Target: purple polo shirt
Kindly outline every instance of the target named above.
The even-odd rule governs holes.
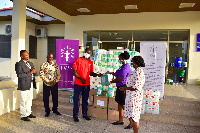
[[[120,82],[116,83],[117,86],[125,85],[126,83],[127,78],[131,73],[131,69],[129,64],[128,63],[124,65],[123,65],[117,70],[115,74],[116,74],[116,78],[119,76],[123,78],[125,78]]]

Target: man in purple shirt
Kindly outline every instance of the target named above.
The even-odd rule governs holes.
[[[109,82],[112,83],[116,83],[117,87],[115,100],[118,104],[119,116],[119,121],[112,123],[114,125],[122,125],[124,124],[123,119],[124,110],[125,102],[125,98],[126,94],[118,89],[121,87],[126,87],[126,82],[127,78],[131,73],[131,68],[129,64],[127,63],[127,59],[131,58],[130,57],[130,56],[127,51],[124,51],[124,53],[122,53],[119,55],[119,59],[122,64],[123,64],[116,72],[116,73],[112,74],[117,78]],[[131,127],[129,126],[128,128],[128,126],[124,129],[130,129]]]

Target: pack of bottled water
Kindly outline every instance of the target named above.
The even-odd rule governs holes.
[[[147,113],[158,114],[159,114],[159,101],[160,93],[159,91],[145,90],[143,92],[143,98],[141,110],[141,114]]]

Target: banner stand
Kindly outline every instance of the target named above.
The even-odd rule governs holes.
[[[74,88],[73,83],[72,85],[73,80],[72,67],[74,62],[79,56],[79,40],[75,40],[61,39],[57,39],[56,42],[56,62],[59,66],[61,75],[60,81],[58,82],[58,86],[59,90],[69,90]]]
[[[164,100],[164,88],[165,78],[166,60],[167,42],[141,42],[140,45],[140,54],[143,58],[145,63],[144,71],[145,75],[145,81],[144,90],[160,91],[160,99]]]

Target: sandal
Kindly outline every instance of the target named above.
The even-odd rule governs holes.
[[[115,122],[111,124],[116,125],[123,125],[124,123],[125,122],[117,123],[119,122]]]
[[[132,127],[131,128],[129,124],[128,126],[123,129],[131,129]]]

